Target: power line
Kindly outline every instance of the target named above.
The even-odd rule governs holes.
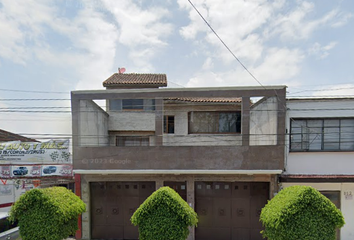
[[[40,91],[26,90],[22,90],[6,89],[0,89],[0,91],[15,92],[33,93],[38,93],[53,94],[70,94],[70,92],[63,92],[47,91]]]
[[[191,5],[199,15],[212,31],[225,47],[239,63],[250,75],[254,80],[258,82],[260,86],[264,87],[261,83],[247,68],[239,59],[226,44],[216,32],[203,16],[198,10],[195,6],[191,1],[192,0],[188,0]]]

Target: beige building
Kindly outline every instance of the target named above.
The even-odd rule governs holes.
[[[170,186],[178,192],[199,215],[198,227],[192,230],[189,239],[205,240],[230,239],[261,240],[259,216],[262,207],[278,190],[278,176],[284,168],[285,96],[285,86],[202,88],[166,88],[167,80],[165,74],[119,74],[115,73],[103,83],[106,90],[72,91],[73,149],[73,161],[78,193],[87,205],[88,211],[83,214],[80,223],[81,230],[77,237],[84,239],[138,239],[138,229],[130,224],[130,216],[152,192],[162,186]]]

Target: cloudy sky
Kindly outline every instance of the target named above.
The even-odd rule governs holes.
[[[209,28],[193,8],[188,0],[71,0],[0,0],[0,128],[17,133],[67,134],[71,132],[69,91],[73,90],[88,89],[103,89],[102,82],[115,72],[120,67],[126,67],[126,72],[147,73],[166,73],[170,87],[260,86],[258,82],[242,67]],[[231,50],[262,85],[288,85],[288,97],[307,96],[354,96],[354,1],[350,0],[268,0],[191,0],[196,7]],[[24,99],[67,99],[65,100],[26,100]]]

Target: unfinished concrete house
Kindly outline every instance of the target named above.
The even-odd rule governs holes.
[[[189,239],[205,240],[232,239],[257,240],[262,238],[260,232],[262,228],[259,218],[261,209],[277,190],[277,178],[284,166],[285,101],[285,86],[235,87],[209,88],[167,88],[167,79],[165,74],[122,74],[116,73],[103,82],[105,90],[72,91],[73,149],[73,160],[77,192],[88,206],[88,211],[82,215],[81,228],[78,238],[87,239],[138,239],[138,229],[131,224],[130,217],[142,202],[155,190],[163,186],[169,186],[176,190],[199,215],[198,227],[192,230]]]

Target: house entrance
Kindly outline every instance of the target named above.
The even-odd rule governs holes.
[[[91,239],[138,239],[138,228],[132,225],[130,221],[131,216],[140,205],[149,196],[155,191],[155,182],[94,182],[90,184],[91,196]]]
[[[260,213],[269,198],[269,183],[251,182],[195,182],[196,206],[196,210],[199,219],[198,226],[195,232],[196,240],[261,240],[263,239],[260,233],[262,226],[259,220]]]

